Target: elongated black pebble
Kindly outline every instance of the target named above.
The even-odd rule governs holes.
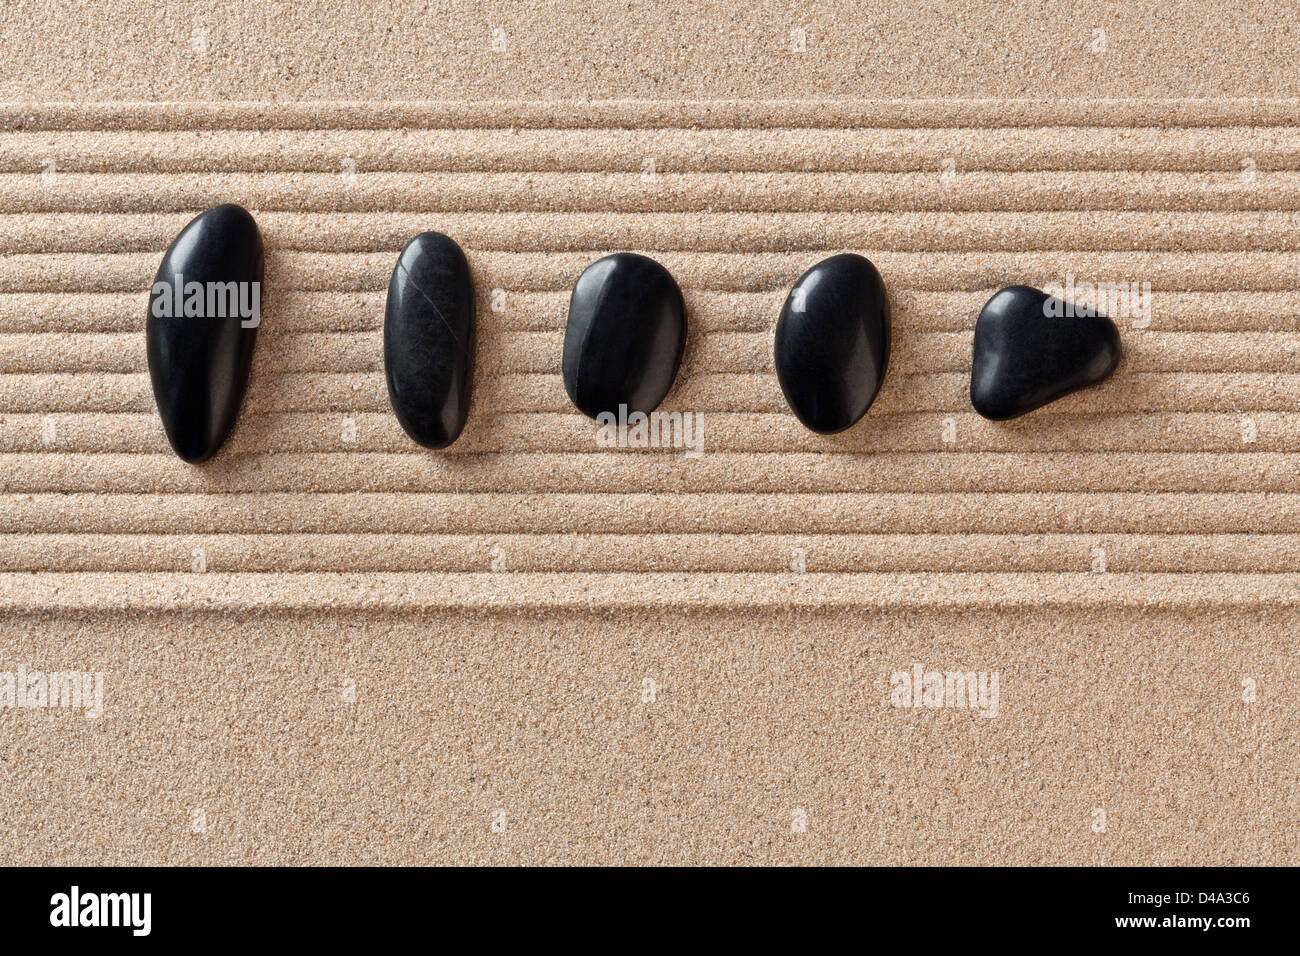
[[[571,400],[582,412],[594,418],[604,411],[619,415],[620,405],[626,405],[628,413],[654,411],[670,390],[680,365],[686,337],[686,318],[683,298],[677,283],[663,266],[646,256],[620,252],[595,261],[579,277],[571,297],[563,347],[562,370],[564,383]]]
[[[880,273],[868,259],[854,254],[839,254],[817,263],[795,283],[780,313],[775,332],[774,357],[778,380],[789,407],[804,425],[815,432],[829,434],[845,430],[862,418],[876,397],[886,374],[891,342],[891,320],[887,295]]]
[[[426,232],[412,238],[403,249],[394,268],[388,290],[384,328],[384,358],[389,399],[400,425],[414,441],[433,450],[452,444],[464,428],[470,407],[476,336],[474,285],[468,262],[461,248],[451,238],[436,232]]]
[[[1107,378],[1118,365],[1122,352],[1119,332],[1113,320],[1103,315],[1078,314],[1066,302],[1032,287],[1014,286],[1000,290],[984,305],[975,326],[970,392],[972,405],[979,414],[994,421],[1017,417]]]
[[[181,458],[192,463],[204,462],[214,454],[232,431],[248,382],[260,314],[264,260],[261,234],[252,216],[239,205],[227,204],[209,209],[190,222],[174,240],[160,264],[151,293],[146,329],[147,360],[156,404],[170,445]]]

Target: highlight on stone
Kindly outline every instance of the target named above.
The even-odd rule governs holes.
[[[151,290],[146,327],[147,361],[155,400],[168,440],[175,452],[187,462],[200,463],[213,456],[232,431],[247,387],[259,321],[264,261],[262,237],[253,217],[239,205],[223,204],[198,215],[180,232],[162,259]]]
[[[659,262],[636,253],[619,253],[599,259],[586,268],[573,288],[564,337],[562,368],[565,389],[576,407],[591,418],[626,407],[632,412],[650,413],[661,403],[673,385],[683,355],[687,327],[684,300],[676,281]]]
[[[447,448],[462,432],[469,412],[474,366],[476,334],[474,285],[466,256],[458,244],[441,233],[425,232],[410,239],[399,256],[389,283],[383,332],[385,373],[390,404],[405,433],[420,445],[433,449]]]
[[[774,355],[776,374],[787,403],[802,423],[815,433],[832,434],[849,428],[865,415],[882,386],[887,368],[891,342],[890,309],[884,283],[877,268],[865,257],[846,253],[827,258],[806,271],[792,288],[781,311],[775,330]]]
[[[970,390],[971,404],[980,415],[993,421],[1018,417],[1107,378],[1117,368],[1122,352],[1118,328],[1108,316],[1068,308],[1068,304],[1030,286],[1010,286],[992,296],[978,315],[974,335]]]

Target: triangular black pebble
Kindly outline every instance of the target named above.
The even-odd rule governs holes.
[[[973,408],[986,419],[1003,420],[1017,417],[1107,378],[1119,363],[1122,348],[1116,324],[1107,316],[1078,314],[1074,307],[1039,290],[1023,286],[1011,286],[996,293],[983,307],[976,323],[970,393]]]

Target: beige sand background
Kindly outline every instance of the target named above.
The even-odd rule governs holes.
[[[849,4],[142,4],[5,4],[0,28],[0,669],[103,671],[106,712],[96,721],[63,710],[0,709],[0,863],[449,862],[1300,863],[1296,623],[1300,623],[1300,304],[1300,12],[1223,3]],[[222,200],[255,211],[268,244],[267,291],[251,388],[237,432],[217,460],[195,469],[170,455],[153,409],[142,340],[147,288],[163,250],[191,215]],[[678,276],[691,311],[688,353],[667,407],[704,414],[705,455],[600,450],[558,379],[566,291],[588,261],[617,248],[653,254]],[[996,425],[974,416],[966,395],[971,329],[981,303],[1002,284],[1063,282],[1151,282],[1150,326],[1121,321],[1127,357],[1112,381],[1016,422]],[[432,227],[465,246],[480,290],[478,380],[467,433],[449,453],[425,453],[406,440],[386,407],[379,336],[387,274],[406,237]],[[806,433],[785,409],[771,368],[771,330],[785,290],[815,260],[844,248],[868,254],[883,270],[894,307],[894,351],[885,390],[863,423],[833,439]],[[924,668],[999,673],[998,716],[890,706],[892,673]]]

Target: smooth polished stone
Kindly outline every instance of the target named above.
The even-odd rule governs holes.
[[[1017,417],[1107,378],[1118,365],[1122,352],[1118,327],[1104,315],[1078,315],[1064,301],[1027,286],[1011,286],[996,293],[983,307],[975,326],[970,394],[973,407],[984,417],[996,421]]]
[[[774,355],[777,378],[787,402],[799,421],[813,431],[827,435],[847,429],[861,419],[874,400],[886,375],[891,339],[890,309],[884,283],[876,267],[866,258],[853,254],[840,254],[821,261],[805,272],[793,287],[781,311],[775,330]]]
[[[475,349],[475,296],[471,271],[462,249],[451,239],[437,232],[425,232],[409,240],[399,256],[389,283],[384,328],[384,358],[389,399],[400,425],[415,442],[432,449],[444,448],[454,442],[464,428],[470,407]]]
[[[204,462],[214,454],[232,431],[247,387],[260,313],[264,260],[261,234],[252,216],[239,205],[225,204],[201,213],[182,230],[163,257],[152,288],[146,328],[147,360],[156,404],[170,445],[181,458],[192,463]]]
[[[571,400],[582,412],[594,418],[606,411],[618,416],[621,404],[629,412],[653,412],[670,390],[680,364],[686,337],[685,305],[678,285],[664,267],[648,257],[631,253],[618,253],[593,262],[579,277],[571,297],[563,349],[562,369],[564,383]]]

